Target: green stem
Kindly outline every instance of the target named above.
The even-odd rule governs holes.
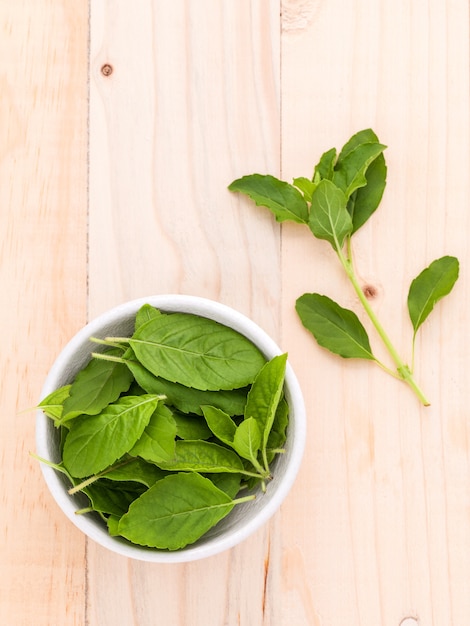
[[[124,350],[124,346],[120,343],[110,341],[107,339],[102,339],[95,337],[90,337],[90,341],[97,344],[102,345],[109,347],[111,347],[118,348]]]
[[[79,509],[75,511],[76,516],[77,515],[80,515],[92,512],[94,511],[93,507],[84,507],[86,508]]]
[[[126,345],[130,343],[130,338],[128,337],[106,337],[105,340],[106,341],[110,343],[117,344],[119,345],[126,344]]]
[[[268,449],[264,448],[262,450],[262,455],[264,467],[265,472],[269,475],[269,465],[267,457],[267,450]]]
[[[395,364],[399,377],[410,386],[420,401],[425,406],[429,406],[429,402],[415,380],[410,369],[403,361],[391,341],[370,305],[357,279],[351,259],[351,253],[347,259],[339,245],[336,250],[339,259],[363,307],[385,346]],[[348,248],[350,251],[350,243],[348,240]]]
[[[262,467],[261,469],[263,471],[256,473],[257,472],[252,472],[248,470],[240,470],[240,473],[245,475],[259,479],[265,479],[269,478],[269,472],[267,475],[264,471]]]
[[[71,482],[73,482],[71,477],[67,470],[61,465],[59,464],[54,463],[32,452],[29,452],[30,456],[35,459],[53,469],[62,473],[67,476]]]
[[[265,463],[265,467],[263,468],[256,458],[254,458],[254,457],[250,459],[250,461],[259,474],[261,476],[266,478],[269,474],[269,468]]]
[[[109,354],[92,352],[91,355],[94,359],[95,358],[103,360],[126,364],[126,360],[120,357],[117,357]]]
[[[97,474],[90,477],[68,490],[69,495],[73,495],[74,494],[95,482],[101,478],[101,474]]]
[[[257,497],[254,495],[248,495],[250,496],[246,496],[233,500],[233,504],[240,504],[245,502],[254,500]]]
[[[122,461],[117,462],[113,465],[110,466],[101,472],[97,474],[90,476],[80,483],[76,485],[67,492],[72,495],[98,480],[107,474],[111,472],[116,469],[126,466],[134,460],[131,456]]]
[[[414,372],[415,360],[415,355],[416,335],[416,330],[413,335],[412,342],[412,351],[411,366],[411,370],[412,374]]]

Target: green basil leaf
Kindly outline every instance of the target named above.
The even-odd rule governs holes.
[[[91,501],[93,509],[98,512],[120,516],[127,512],[130,504],[139,497],[146,491],[146,487],[136,482],[123,482],[117,483],[103,478],[96,481],[92,484],[82,489]]]
[[[132,381],[132,376],[125,364],[99,359],[92,359],[77,375],[70,388],[69,397],[65,399],[61,421],[68,420],[83,414],[92,415],[98,415],[107,405],[118,399],[120,394],[128,390]],[[115,353],[112,349],[109,353]]]
[[[198,415],[187,414],[176,411],[173,411],[173,418],[176,424],[176,432],[177,438],[195,440],[197,439],[206,440],[212,437],[213,435],[206,422]]]
[[[73,421],[69,432],[66,438],[63,451],[63,463],[72,476],[80,478],[97,474],[112,464],[130,450],[142,434],[150,419],[159,401],[158,396],[145,395],[141,396],[124,396],[115,403],[108,406],[97,416],[80,416]]]
[[[344,358],[360,358],[376,360],[372,353],[367,333],[356,314],[352,311],[343,308],[328,297],[314,293],[312,294],[305,294],[296,300],[296,310],[304,326],[313,334],[319,345]]]
[[[251,418],[255,419],[260,430],[262,446],[265,451],[268,439],[274,420],[277,408],[283,393],[284,378],[287,359],[287,353],[284,354],[273,357],[260,371],[253,384],[248,395],[247,402],[245,409],[245,421]]]
[[[323,153],[318,164],[315,166],[314,171],[313,182],[316,183],[320,182],[320,180],[325,179],[331,180],[333,176],[335,162],[336,160],[336,150],[337,149],[333,148]]]
[[[293,180],[293,185],[299,189],[302,193],[304,197],[307,202],[311,202],[312,195],[316,187],[316,183],[309,179],[305,177],[298,177]]]
[[[232,510],[234,504],[231,498],[207,479],[197,474],[175,474],[167,477],[157,483],[129,506],[129,510],[120,520],[118,530],[121,535],[136,544],[163,549],[176,550],[196,541]]]
[[[426,319],[438,301],[445,296],[450,293],[459,275],[459,263],[457,258],[450,256],[445,256],[434,261],[413,280],[410,287],[408,297],[408,308],[415,335],[418,329]]]
[[[265,361],[261,352],[251,341],[233,329],[207,318],[181,313],[175,313],[170,315],[161,315],[149,321],[139,328],[130,340],[130,344],[142,365],[152,373],[165,379],[202,390],[212,390],[240,388],[250,384]]]
[[[262,443],[262,431],[261,431],[258,423],[254,417],[249,417],[241,422],[236,429],[233,441],[233,446],[236,452],[243,458],[256,462],[258,451],[260,450]]]
[[[238,455],[231,450],[215,443],[205,441],[177,440],[175,446],[175,454],[172,460],[158,462],[158,466],[163,469],[173,471],[192,471],[206,473],[219,473],[223,472],[240,473],[243,469],[243,465]]]
[[[344,158],[338,158],[332,180],[343,191],[347,198],[357,189],[366,185],[367,181],[365,174],[371,163],[382,153],[386,146],[377,142],[371,142],[358,145],[344,156]]]
[[[69,396],[71,384],[63,386],[49,394],[38,404],[38,408],[42,409],[46,416],[54,420],[56,426],[59,426],[63,410],[63,403]]]
[[[119,523],[121,516],[115,515],[110,515],[107,519],[106,524],[107,522],[108,531],[111,537],[112,536],[119,536],[119,528],[118,530]]]
[[[235,434],[237,427],[235,423],[228,414],[218,408],[211,406],[203,406],[202,408],[205,419],[209,428],[216,437],[222,442],[232,447]]]
[[[68,433],[70,425],[69,424],[65,424],[65,425],[60,424],[58,428],[59,430],[59,451],[62,457],[63,453],[63,450]]]
[[[267,455],[268,463],[271,463],[275,455],[274,450],[282,449],[287,437],[287,429],[289,422],[289,406],[285,399],[282,398],[277,408],[273,424],[269,436],[267,444]]]
[[[201,404],[209,404],[217,407],[232,415],[242,415],[246,401],[247,388],[215,391],[203,391],[172,382],[160,377],[155,376],[138,361],[130,359],[126,363],[139,385],[148,393],[167,396],[166,403],[173,406],[183,413],[192,413],[202,416]]]
[[[148,304],[145,304],[137,311],[135,321],[135,331],[141,326],[151,319],[158,316],[162,314],[161,311],[152,306]]]
[[[282,222],[288,220],[303,224],[307,223],[308,219],[308,206],[301,194],[295,187],[270,175],[253,174],[241,178],[232,182],[228,188],[231,191],[243,193],[247,195],[259,206],[264,206],[271,210],[278,222]]]
[[[131,456],[138,456],[147,461],[155,463],[164,460],[168,460],[173,458],[175,450],[176,424],[170,409],[160,402],[151,416],[148,423],[140,437],[130,451]]]
[[[309,222],[309,227],[315,237],[326,240],[337,250],[341,249],[346,236],[351,233],[353,227],[351,217],[346,208],[347,202],[345,195],[335,184],[325,179],[320,181],[312,197],[312,199]]]
[[[345,144],[342,148],[340,153],[338,157],[338,162],[343,161],[345,157],[359,146],[363,144],[372,143],[379,143],[378,138],[375,132],[371,128],[366,128],[354,134]]]
[[[352,218],[353,226],[352,234],[358,230],[371,216],[380,204],[386,184],[387,169],[383,154],[380,154],[369,166],[365,174],[366,181],[366,185],[357,189],[349,198],[347,208]]]
[[[240,490],[242,475],[233,473],[215,473],[213,474],[206,474],[205,477],[209,479],[216,487],[220,489],[232,498],[235,498]]]
[[[166,474],[165,472],[152,463],[147,462],[140,458],[126,457],[121,463],[117,462],[110,470],[102,474],[106,479],[119,482],[124,481],[128,482],[132,481],[140,483],[148,487],[152,486],[158,480],[162,479]]]
[[[147,393],[153,393],[143,389],[134,379],[134,381],[131,385],[128,391],[121,394],[121,397],[125,395],[133,395],[131,396],[143,395]],[[155,395],[166,395],[161,393],[160,393],[158,394],[152,394]]]

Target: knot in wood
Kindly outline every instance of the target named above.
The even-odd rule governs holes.
[[[378,291],[377,288],[372,285],[368,284],[363,287],[363,292],[367,299],[373,299],[378,295]]]
[[[101,67],[101,72],[105,77],[110,76],[113,72],[113,67],[108,62]]]

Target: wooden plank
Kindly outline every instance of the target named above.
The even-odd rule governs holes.
[[[98,0],[91,5],[90,198],[90,311],[92,316],[127,299],[159,293],[190,293],[216,299],[249,315],[276,338],[280,337],[280,227],[227,190],[227,185],[239,175],[258,169],[278,174],[280,161],[279,88],[279,4],[275,2],[220,3],[216,0],[193,2],[140,1],[130,4]],[[165,624],[261,624],[265,605],[265,565],[273,543],[277,545],[278,527],[274,521],[238,548],[205,561],[171,567],[127,562],[90,543],[88,550],[89,624],[119,623],[153,625],[156,619]],[[273,569],[281,566],[278,547],[273,552]],[[104,65],[112,66],[112,73],[101,73]],[[109,572],[113,574],[113,593],[109,585]]]
[[[315,291],[327,294],[354,309],[357,301],[340,273],[330,249],[296,227],[283,229],[283,340],[300,375],[310,414],[306,459],[292,499],[282,518],[285,550],[284,583],[286,590],[278,623],[398,626],[405,617],[419,618],[419,624],[462,624],[470,621],[469,558],[470,553],[468,427],[465,406],[469,346],[463,329],[468,325],[468,256],[469,138],[468,3],[414,2],[377,3],[373,1],[314,3],[284,0],[282,51],[282,170],[284,178],[309,174],[320,153],[333,146],[340,147],[357,129],[373,127],[387,148],[388,187],[380,210],[356,236],[356,259],[363,282],[378,288],[373,305],[403,352],[409,353],[411,330],[405,316],[408,282],[433,259],[446,253],[459,256],[463,269],[456,291],[436,310],[423,328],[417,347],[417,374],[432,400],[432,406],[422,410],[408,390],[368,364],[344,362],[318,349],[296,325],[291,305],[301,293]],[[297,521],[296,541],[288,540]],[[311,271],[298,271],[299,261]]]
[[[5,624],[41,624],[85,624],[85,540],[65,519],[45,487],[38,462],[28,456],[34,449],[34,413],[18,413],[36,404],[49,367],[63,345],[86,320],[86,206],[87,14],[87,2],[81,0],[68,6],[52,1],[33,2],[0,2],[1,161],[0,176],[0,283],[2,287],[1,323],[3,334],[0,364],[1,388],[1,427],[0,452],[2,479],[0,502],[0,573],[0,621]]]
[[[235,177],[255,168],[279,171],[279,17],[274,3],[241,3],[240,7],[222,6],[217,2],[185,3],[147,2],[140,0],[134,8],[116,7],[116,3],[97,2],[92,5],[91,165],[90,172],[91,209],[90,214],[90,306],[97,312],[116,302],[151,293],[176,292],[213,296],[248,313],[256,311],[271,332],[277,328],[276,306],[263,313],[265,302],[277,303],[280,288],[256,277],[266,277],[278,263],[279,230],[245,209],[238,209],[238,202],[225,188]],[[107,63],[115,68],[107,78],[99,70]],[[257,252],[260,244],[268,246],[262,256]]]
[[[0,267],[3,301],[0,314],[4,329],[2,379],[0,618],[3,624],[165,624],[269,626],[389,626],[458,625],[470,623],[469,429],[466,411],[469,305],[469,115],[469,7],[463,0],[395,3],[291,0],[280,0],[243,2],[139,0],[133,3],[93,0],[88,33],[88,3],[29,2],[0,0],[2,156]],[[43,484],[38,465],[27,454],[34,446],[33,416],[15,414],[37,401],[43,380],[58,350],[87,319],[126,299],[164,292],[199,294],[224,302],[251,316],[287,349],[306,396],[309,424],[306,454],[300,476],[281,510],[268,525],[238,547],[215,557],[188,565],[151,565],[120,558],[84,539],[61,514]],[[372,303],[402,353],[409,354],[411,330],[405,314],[408,282],[435,257],[453,253],[461,259],[462,273],[454,293],[440,304],[421,331],[416,356],[418,376],[433,405],[421,409],[410,391],[369,364],[343,361],[319,349],[298,322],[292,305],[301,292],[320,291],[355,309],[358,305],[330,250],[298,225],[278,226],[267,212],[228,192],[225,187],[237,176],[255,171],[281,174],[284,179],[310,174],[319,153],[371,125],[387,147],[388,187],[380,210],[356,236],[355,255],[361,279],[378,290]],[[88,34],[90,51],[89,233],[87,229],[87,98]]]

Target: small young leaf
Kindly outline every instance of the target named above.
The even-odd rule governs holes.
[[[165,379],[202,390],[212,390],[240,388],[250,384],[265,361],[261,352],[251,341],[233,329],[207,318],[181,313],[175,313],[170,315],[160,315],[149,321],[139,328],[130,340],[130,344],[142,365],[152,373]]]
[[[125,364],[99,359],[92,359],[85,368],[78,373],[70,388],[69,397],[65,399],[61,420],[65,421],[83,414],[96,415],[102,411],[106,406],[119,398],[120,394],[128,390],[132,381],[132,376]]]
[[[309,227],[315,237],[326,240],[337,250],[341,249],[343,245],[345,237],[352,232],[352,222],[351,217],[346,208],[347,202],[346,197],[342,191],[330,181],[325,179],[320,181],[312,197],[311,207],[309,221]]]
[[[62,415],[64,402],[69,396],[71,384],[63,386],[49,394],[39,403],[38,408],[41,408],[48,417],[54,420],[56,426],[60,425],[60,419]]]
[[[120,516],[114,515],[110,515],[107,519],[107,525],[110,536],[119,536],[119,532],[118,527],[120,519]]]
[[[438,301],[445,296],[450,293],[459,275],[459,263],[456,257],[449,256],[445,256],[434,261],[413,280],[411,284],[408,296],[408,308],[415,335],[418,329],[428,316]]]
[[[316,187],[316,183],[309,179],[305,177],[298,177],[293,180],[293,185],[299,189],[302,193],[304,197],[307,202],[311,202],[312,195]]]
[[[352,234],[356,232],[371,216],[377,208],[382,198],[386,183],[387,168],[383,154],[380,154],[369,166],[365,174],[367,184],[363,187],[358,188],[349,198],[347,208],[352,218],[353,226]]]
[[[158,396],[144,395],[142,396],[125,396],[104,409],[101,414],[94,416],[80,416],[74,420],[65,441],[63,453],[63,463],[72,476],[81,478],[99,473],[128,452],[139,438],[147,425],[159,401]]]
[[[319,345],[344,358],[360,358],[376,360],[372,353],[367,333],[357,316],[354,312],[343,308],[326,296],[314,294],[305,294],[296,300],[296,310],[304,326],[313,334]]]
[[[233,447],[233,441],[237,427],[235,423],[228,414],[213,406],[203,406],[202,408],[204,416],[208,426],[214,435],[222,442],[229,446]]]
[[[367,181],[365,174],[370,165],[383,151],[387,147],[377,142],[359,144],[344,156],[344,158],[338,158],[333,177],[333,182],[343,191],[347,198],[357,189],[366,185]]]
[[[335,162],[337,153],[335,148],[333,148],[323,153],[318,164],[315,166],[314,171],[313,182],[316,183],[323,179],[331,180],[333,176]]]
[[[158,466],[162,469],[173,471],[191,471],[207,473],[219,473],[224,472],[239,473],[243,471],[243,465],[238,455],[231,450],[215,443],[204,441],[177,440],[175,446],[175,456],[172,460],[158,462]]]
[[[267,443],[267,458],[269,464],[271,462],[276,454],[272,451],[281,449],[286,440],[287,433],[287,429],[289,422],[289,406],[285,399],[282,398],[277,408],[274,420]]]
[[[233,446],[235,450],[241,457],[253,462],[256,462],[257,454],[261,447],[262,443],[262,434],[258,423],[253,416],[242,421],[237,428],[233,440]]]
[[[141,326],[151,319],[158,316],[162,314],[161,311],[152,306],[148,304],[144,304],[138,311],[136,315],[135,322],[135,331]]]
[[[261,444],[264,451],[266,450],[267,443],[272,426],[274,421],[277,408],[283,393],[284,378],[287,358],[286,353],[273,357],[262,369],[255,380],[249,393],[245,410],[245,421],[252,417],[256,420],[261,434]]]
[[[161,402],[159,402],[142,434],[133,447],[129,451],[132,456],[138,456],[147,461],[155,463],[173,458],[175,450],[176,424],[170,409]]]
[[[166,477],[157,483],[129,506],[129,510],[120,520],[118,530],[121,535],[136,544],[163,549],[176,550],[196,541],[233,509],[234,502],[225,492],[219,489],[208,479],[196,474],[186,474],[182,473]]]
[[[70,426],[69,424],[64,424],[66,425],[59,424],[58,428],[59,430],[59,442],[58,449],[62,457],[63,453],[63,450]]]
[[[288,220],[303,224],[307,223],[308,219],[308,207],[301,193],[293,186],[270,175],[252,174],[254,175],[245,176],[231,183],[228,189],[231,191],[243,193],[247,195],[259,206],[264,206],[271,210],[278,222],[282,222]]]
[[[363,144],[370,143],[379,143],[378,137],[374,131],[370,127],[362,130],[355,133],[345,144],[342,148],[340,153],[338,157],[338,162],[342,162],[347,155],[359,146]]]

